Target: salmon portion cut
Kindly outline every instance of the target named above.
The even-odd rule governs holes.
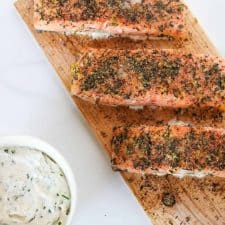
[[[72,89],[72,94],[90,102],[114,106],[143,106],[150,105],[177,108],[198,107],[224,107],[225,103],[225,60],[220,58],[206,55],[195,55],[169,50],[95,50],[87,53],[82,57],[78,63],[74,64],[71,68],[73,76]]]
[[[111,143],[112,145],[112,166],[113,170],[126,171],[133,173],[139,173],[161,175],[172,174],[179,177],[190,176],[203,177],[207,175],[212,175],[220,177],[225,177],[225,130],[203,127],[196,127],[176,125],[172,126],[143,126],[119,127],[114,129],[114,135]]]
[[[128,37],[136,39],[151,38],[175,38],[184,39],[188,37],[186,26],[187,8],[180,0],[34,0],[34,27],[39,30],[60,32],[72,35],[76,34],[90,36],[93,38],[107,38],[110,36]]]

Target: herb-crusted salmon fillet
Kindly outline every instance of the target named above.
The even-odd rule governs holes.
[[[114,170],[128,171],[134,173],[141,173],[161,175],[170,174],[182,177],[186,175],[201,177],[207,175],[213,175],[221,177],[225,177],[225,130],[221,129],[208,128],[204,127],[194,127],[188,126],[174,125],[172,126],[143,126],[119,127],[114,129],[114,135],[111,143],[112,145],[112,166]]]
[[[124,50],[94,50],[84,55],[78,63],[74,64],[71,68],[73,75],[72,90],[72,94],[91,102],[98,102],[99,104],[108,105],[139,106],[152,105],[177,108],[175,107],[186,108],[192,106],[196,106],[219,107],[225,105],[225,60],[217,57],[202,55],[195,55],[168,50],[132,50],[128,51]]]
[[[34,0],[34,25],[36,29],[40,30],[62,32],[68,34],[88,35],[94,38],[105,38],[112,36],[132,37],[136,39],[142,39],[146,37],[157,38],[179,38],[183,39],[187,37],[185,26],[186,26],[186,6],[179,0]]]

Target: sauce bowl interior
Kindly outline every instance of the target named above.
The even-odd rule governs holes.
[[[35,149],[40,151],[46,154],[56,162],[62,170],[65,176],[70,190],[71,198],[71,205],[69,214],[65,225],[69,225],[71,224],[73,215],[75,211],[77,200],[77,190],[75,181],[74,176],[72,170],[67,162],[64,158],[59,152],[59,151],[47,143],[38,138],[30,136],[2,136],[4,137],[0,137],[0,147],[8,146],[6,147],[15,146],[26,147]]]

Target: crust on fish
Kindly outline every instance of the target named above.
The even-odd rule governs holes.
[[[201,107],[214,107],[219,108],[225,106],[225,62],[222,58],[206,55],[195,55],[174,50],[146,50],[141,49],[137,50],[95,50],[87,52],[79,61],[71,66],[71,70],[73,77],[72,86],[71,90],[72,94],[85,100],[94,103],[113,106],[146,106],[146,105],[176,108]]]
[[[155,38],[173,38],[184,39],[188,37],[186,26],[187,8],[180,0],[120,0],[34,0],[34,25],[37,30],[52,31],[64,33],[90,36],[94,38],[107,38],[110,36],[128,37],[136,39]]]
[[[225,130],[206,127],[199,127],[175,125],[171,126],[144,126],[118,127],[114,129],[112,143],[112,167],[114,170],[127,171],[133,173],[138,173],[162,175],[171,174],[181,177],[186,176],[190,176],[203,177],[207,175],[212,175],[220,177],[225,177]]]

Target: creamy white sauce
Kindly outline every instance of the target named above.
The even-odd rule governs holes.
[[[142,2],[142,0],[130,0],[131,4],[141,4]]]
[[[208,175],[208,174],[202,171],[198,171],[194,170],[196,171],[190,171],[181,169],[179,170],[175,173],[173,175],[177,177],[182,178],[186,176],[196,177],[198,178],[202,178]]]
[[[187,122],[176,120],[177,119],[173,119],[169,121],[168,124],[168,125],[173,126],[173,125],[182,126],[188,126],[192,124]]]
[[[74,32],[66,32],[66,35],[72,35],[74,34],[80,36],[84,36],[89,37],[93,39],[99,40],[104,39],[108,39],[110,37],[114,37],[129,38],[135,41],[144,40],[148,40],[146,39],[153,40],[158,40],[156,39],[162,40],[162,38],[153,37],[149,37],[146,35],[128,34],[125,33],[113,34],[109,32],[101,30],[97,30],[93,29],[88,30],[86,29],[87,30],[82,30]]]
[[[39,151],[25,147],[1,147],[0,150],[0,224],[9,225],[27,225],[25,224],[34,225],[64,225],[66,222],[70,207],[70,191],[65,177],[59,166],[45,154]]]
[[[136,111],[143,110],[144,108],[144,106],[129,106],[129,108]]]
[[[127,34],[129,35],[125,35],[122,37],[129,38],[134,41],[142,41],[147,40],[148,36],[146,35],[135,35],[129,34],[131,35]]]
[[[75,33],[76,35],[81,36],[87,36],[93,39],[106,39],[110,37],[110,33],[105,31],[91,30],[89,31],[79,31]]]
[[[196,171],[198,170],[193,171],[183,170],[184,169],[180,169],[176,171],[175,171],[172,173],[168,173],[161,171],[153,171],[152,174],[159,176],[164,176],[168,174],[170,174],[181,179],[182,178],[186,177],[187,176],[193,177],[202,178],[210,174],[207,173],[202,171]]]

